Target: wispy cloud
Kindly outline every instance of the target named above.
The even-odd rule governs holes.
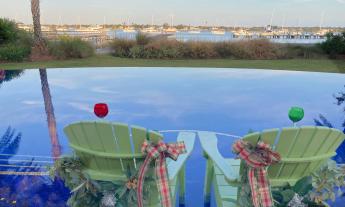
[[[110,94],[119,94],[119,92],[114,91],[104,87],[98,86],[94,87],[93,86],[90,90],[93,92],[99,93]]]
[[[82,103],[74,102],[69,102],[68,105],[69,105],[76,109],[87,112],[92,113],[93,113],[93,109],[90,106],[90,105]]]
[[[219,69],[217,70],[202,70],[198,71],[198,75],[203,75],[206,77],[219,78],[226,79],[231,78],[231,79],[252,80],[257,80],[266,79],[274,77],[278,77],[295,76],[301,74],[301,72],[295,71],[286,71],[280,70],[282,71],[275,70],[277,71],[271,70],[265,70],[249,69],[251,70],[243,69]],[[195,71],[191,71],[191,73],[195,73]]]
[[[49,83],[51,86],[55,86],[60,87],[67,89],[75,89],[79,86],[78,85],[75,81],[75,80],[64,79],[52,78],[50,80],[49,78]]]
[[[26,105],[37,106],[42,106],[43,105],[43,101],[29,100],[25,100],[21,102]]]

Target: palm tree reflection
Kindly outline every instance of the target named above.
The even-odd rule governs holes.
[[[39,69],[41,83],[43,98],[44,100],[45,110],[47,117],[48,128],[52,146],[52,155],[56,160],[61,154],[61,146],[60,146],[57,132],[56,123],[53,104],[52,101],[49,85],[47,76],[47,72],[46,69]]]

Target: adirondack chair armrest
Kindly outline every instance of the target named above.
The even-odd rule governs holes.
[[[198,132],[199,138],[204,152],[208,159],[210,159],[216,164],[220,171],[224,174],[225,178],[231,182],[236,182],[240,180],[239,174],[220,153],[219,153],[217,144],[218,140],[216,134],[211,132]]]
[[[184,154],[179,155],[178,159],[175,161],[170,161],[167,166],[169,174],[169,180],[173,180],[178,174],[184,165],[187,159],[190,155],[194,147],[195,137],[196,136],[195,133],[187,132],[180,132],[178,136],[177,141],[182,141],[185,143],[187,152]]]

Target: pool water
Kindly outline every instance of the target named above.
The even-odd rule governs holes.
[[[337,104],[337,97],[344,90],[345,75],[321,73],[262,70],[198,68],[85,68],[81,69],[55,69],[47,70],[47,79],[35,69],[18,72],[8,72],[5,81],[0,81],[0,143],[0,171],[47,171],[44,167],[53,163],[53,156],[71,153],[66,136],[63,132],[63,128],[70,123],[83,120],[99,120],[93,113],[93,104],[100,102],[108,103],[110,111],[106,119],[145,127],[156,130],[202,130],[222,132],[241,136],[251,131],[258,131],[269,128],[279,128],[293,125],[288,118],[288,111],[291,106],[298,106],[304,108],[306,117],[297,125],[315,125],[315,119],[320,120],[320,114],[337,129],[344,130],[344,107],[341,103]],[[8,175],[0,175],[0,206],[64,206],[68,196],[68,192],[59,181],[52,181],[46,176],[37,176],[31,177]],[[205,166],[200,144],[197,139],[193,153],[187,163],[187,181],[186,200],[187,206],[203,206],[202,194]],[[219,149],[224,156],[231,157],[231,145],[235,139],[219,136]],[[165,133],[167,141],[174,141],[177,133]],[[45,111],[45,104],[54,110],[54,114]],[[339,200],[331,206],[340,206]],[[57,141],[61,147],[51,144]],[[49,89],[51,97],[47,96]],[[4,154],[17,154],[12,156]],[[42,90],[41,80],[44,86]]]

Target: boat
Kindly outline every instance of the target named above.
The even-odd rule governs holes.
[[[217,28],[212,28],[211,32],[212,34],[223,35],[225,34],[225,30]]]

